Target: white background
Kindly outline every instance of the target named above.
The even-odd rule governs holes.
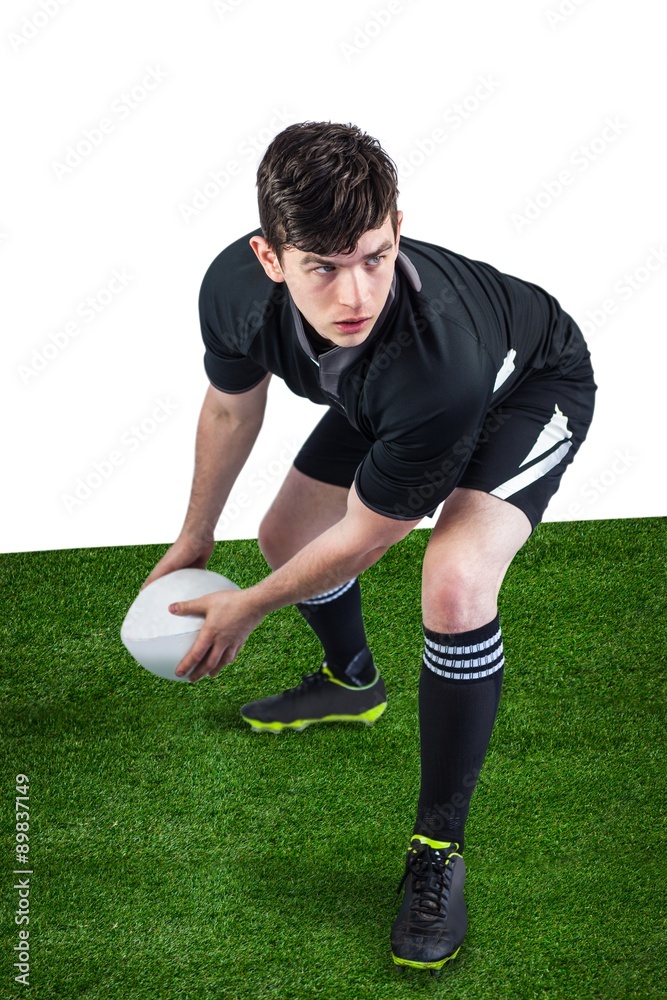
[[[432,0],[379,0],[375,3],[245,0],[209,2],[6,0],[2,8],[2,204],[0,218],[4,504],[0,552],[171,541],[178,535],[189,495],[196,421],[206,387],[196,301],[203,271],[224,246],[258,225],[253,175],[271,137],[289,123],[308,119],[353,122],[376,137],[399,165],[404,231],[540,284],[552,292],[588,333],[599,389],[595,426],[547,512],[547,520],[664,515],[664,296],[667,273],[667,221],[665,217],[664,38],[660,7],[648,1],[578,0],[449,3]],[[265,428],[219,524],[217,538],[251,538],[299,443],[324,411],[273,382]],[[571,182],[558,187],[562,170]]]

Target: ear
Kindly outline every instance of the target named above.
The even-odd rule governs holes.
[[[397,212],[397,227],[396,242],[398,243],[399,237],[400,239],[400,234],[401,226],[403,218],[403,212],[399,209]]]
[[[283,282],[285,278],[276,254],[263,236],[254,236],[248,241],[268,277],[275,282]]]

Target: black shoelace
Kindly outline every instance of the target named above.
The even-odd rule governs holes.
[[[410,851],[407,861],[406,870],[396,892],[400,892],[409,874],[413,876],[412,890],[413,896],[410,908],[413,913],[424,919],[432,921],[445,915],[445,907],[448,900],[453,872],[453,865],[447,861],[453,849],[444,849],[450,853],[444,855],[426,844],[422,844],[416,852]]]
[[[292,691],[302,691],[319,683],[324,680],[324,681],[328,680],[321,667],[318,671],[305,675],[300,682]]]

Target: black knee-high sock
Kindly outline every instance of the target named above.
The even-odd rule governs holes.
[[[375,668],[372,656],[367,644],[362,615],[360,585],[356,578],[332,590],[295,605],[318,637],[323,646],[327,666],[335,676],[348,684],[361,686],[372,682],[375,676]]]
[[[478,629],[462,633],[437,633],[424,628],[425,648],[419,691],[420,740],[421,744],[421,789],[414,832],[438,841],[455,842],[463,849],[465,824],[471,799],[489,742],[500,699],[504,661],[500,624],[497,616],[492,622]]]

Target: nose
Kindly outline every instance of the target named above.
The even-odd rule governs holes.
[[[362,270],[355,267],[344,267],[340,269],[339,282],[339,301],[341,305],[355,312],[359,313],[371,298],[368,277]]]

